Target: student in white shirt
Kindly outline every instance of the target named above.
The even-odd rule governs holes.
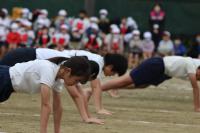
[[[85,106],[89,105],[88,104],[88,100],[89,100],[91,95],[92,95],[94,99],[95,109],[96,107],[96,112],[99,114],[111,115],[113,113],[105,109],[104,108],[102,104],[101,93],[102,95],[101,84],[101,76],[102,72],[105,76],[112,76],[116,74],[120,75],[119,76],[123,75],[126,71],[128,66],[127,65],[127,61],[125,57],[119,54],[108,54],[103,57],[99,55],[87,51],[81,50],[64,50],[63,53],[64,53],[71,57],[74,56],[84,56],[88,57],[88,60],[91,60],[95,62],[99,65],[99,71],[98,75],[96,79],[91,80],[90,84],[92,91],[87,91],[87,93],[82,92],[81,86],[78,84],[75,86],[70,86],[71,90],[74,90],[76,94],[80,93],[84,93],[85,99]]]
[[[47,125],[51,110],[50,101],[50,90],[54,91],[53,92],[53,101],[54,121],[55,133],[60,133],[60,126],[62,113],[60,95],[60,90],[58,84],[59,80],[64,80],[65,84],[70,86],[79,83],[79,82],[84,83],[89,79],[90,71],[90,66],[88,61],[85,57],[73,57],[66,60],[59,58],[52,58],[48,60],[37,60],[31,61],[24,63],[18,63],[12,67],[9,67],[4,65],[0,65],[0,102],[3,102],[7,100],[13,92],[22,93],[30,93],[28,94],[37,93],[41,93],[41,109],[40,132],[43,133],[47,133]],[[96,119],[85,118],[86,122],[92,122],[98,120]]]
[[[157,57],[148,59],[141,64],[130,72],[130,73],[125,75],[109,81],[102,85],[102,90],[105,91],[111,89],[113,89],[124,88],[124,87],[132,84],[135,88],[143,88],[149,85],[158,85],[164,81],[169,79],[173,77],[178,78],[184,79],[188,79],[191,83],[193,89],[194,101],[194,110],[198,112],[200,112],[200,105],[199,86],[197,82],[199,79],[200,81],[200,60],[196,59],[193,59],[189,57],[169,56],[165,56],[167,57],[161,58]]]

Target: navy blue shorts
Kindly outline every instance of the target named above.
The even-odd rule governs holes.
[[[7,53],[2,59],[1,61],[0,59],[0,65],[14,66],[17,63],[28,62],[26,61],[35,60],[36,58],[36,49],[32,48],[18,48],[16,49],[15,49]]]
[[[130,75],[132,79],[135,86],[137,87],[145,85],[153,85],[157,86],[158,85],[164,81],[171,78],[172,77],[167,76],[164,72],[165,71],[163,59],[158,57],[156,57],[148,59],[141,64],[130,72]]]
[[[13,91],[14,93],[14,89],[13,89],[11,81],[9,72],[9,68],[8,66],[4,66],[0,65],[0,102],[6,101],[10,96]]]

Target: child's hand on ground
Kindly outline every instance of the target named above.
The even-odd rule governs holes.
[[[113,112],[109,111],[105,109],[100,109],[100,110],[96,112],[99,114],[108,115],[112,115]]]
[[[100,124],[100,125],[104,124],[104,121],[100,119],[92,117],[90,118],[89,118],[86,120],[85,121],[86,123],[93,124]]]

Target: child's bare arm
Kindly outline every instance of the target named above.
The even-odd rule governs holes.
[[[79,91],[78,91],[76,86],[67,86],[67,88],[66,86],[67,90],[75,103],[78,109],[83,121],[87,123],[92,123],[101,124],[105,123],[101,120],[99,119],[90,118],[87,113],[87,109],[85,108],[84,97]]]
[[[54,124],[54,132],[56,133],[60,133],[60,129],[62,114],[62,106],[60,93],[53,90],[53,110]]]
[[[102,114],[110,115],[113,114],[109,111],[104,109],[102,103],[102,95],[101,84],[99,79],[94,79],[96,80],[91,81],[92,93],[94,101],[95,106],[97,113]]]
[[[40,133],[47,133],[47,128],[49,117],[51,111],[50,102],[50,89],[47,85],[43,84],[41,84],[41,114],[40,118],[41,116],[40,121]]]
[[[200,112],[200,100],[199,91],[199,87],[197,82],[196,75],[194,74],[190,74],[188,75],[190,80],[190,81],[193,88],[193,92],[194,102],[194,107],[195,111]]]

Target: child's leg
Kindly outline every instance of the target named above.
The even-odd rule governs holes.
[[[131,53],[129,53],[128,60],[128,64],[129,68],[132,68],[133,64],[133,54]]]

